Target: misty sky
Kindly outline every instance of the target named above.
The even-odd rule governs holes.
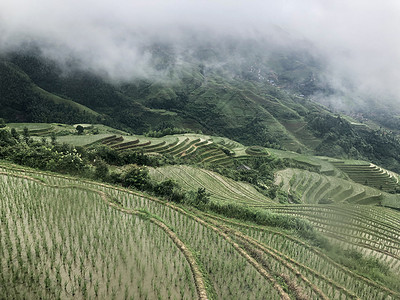
[[[207,0],[56,0],[0,0],[0,50],[8,50],[28,41],[42,42],[44,53],[60,60],[77,55],[89,68],[106,71],[113,76],[133,76],[146,71],[149,57],[140,51],[141,47],[153,41],[170,41],[177,45],[182,44],[191,35],[205,40],[223,36],[237,37],[239,39],[270,39],[280,43],[276,28],[281,28],[291,39],[308,40],[313,47],[314,51],[327,60],[327,72],[324,78],[335,86],[340,87],[350,79],[357,88],[365,93],[382,93],[400,98],[400,83],[400,0],[368,0],[334,1],[312,0],[263,1]]]

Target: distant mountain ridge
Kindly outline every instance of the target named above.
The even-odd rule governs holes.
[[[276,86],[276,73],[270,72],[271,79],[266,77],[265,71],[249,62],[249,66],[237,68],[228,64],[221,68],[204,66],[199,58],[194,59],[195,63],[185,63],[177,66],[166,48],[165,52],[159,50],[155,61],[156,67],[171,70],[167,80],[135,80],[118,84],[113,84],[88,71],[75,70],[66,74],[56,62],[44,58],[36,53],[25,52],[8,54],[3,58],[1,66],[1,80],[3,107],[0,114],[9,121],[56,122],[56,121],[69,123],[73,121],[59,116],[49,119],[43,119],[39,106],[51,106],[53,111],[61,110],[60,105],[65,112],[73,111],[76,116],[75,121],[83,121],[88,118],[139,133],[157,129],[161,126],[183,127],[226,136],[248,143],[262,144],[266,142],[283,144],[291,150],[308,147],[283,126],[286,121],[300,120],[311,109],[322,110],[322,108],[302,98],[286,92]],[[53,94],[53,97],[45,96],[39,90]],[[195,54],[201,57],[205,55],[204,51]],[[15,109],[21,101],[24,107]],[[35,103],[48,103],[48,105],[35,105]],[[288,80],[282,75],[283,81]]]
[[[159,46],[153,52],[153,65],[164,77],[154,79],[142,78],[120,81],[112,81],[94,73],[73,67],[67,71],[58,63],[44,57],[37,51],[12,52],[0,57],[0,116],[8,122],[45,122],[82,123],[100,123],[139,134],[167,128],[181,128],[227,137],[247,145],[257,145],[282,148],[305,153],[350,158],[366,159],[392,170],[400,171],[400,146],[395,133],[391,133],[383,127],[379,130],[366,124],[362,126],[354,125],[348,119],[339,117],[324,107],[308,99],[307,95],[318,93],[331,93],[329,89],[318,83],[318,73],[321,69],[317,62],[302,52],[276,52],[263,57],[257,49],[248,52],[248,59],[231,57],[219,64],[215,63],[223,56],[214,49],[203,49],[179,59],[170,48]]]

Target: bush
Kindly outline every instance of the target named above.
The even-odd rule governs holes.
[[[206,192],[206,189],[202,187],[199,187],[197,191],[195,197],[195,205],[205,205],[209,204],[210,200],[210,194]]]
[[[100,160],[96,162],[95,173],[95,178],[100,179],[106,181],[108,177],[109,173],[109,169],[107,164],[104,161]]]
[[[133,165],[126,169],[121,175],[119,179],[121,184],[125,187],[133,187],[140,190],[151,190],[152,185],[151,184],[150,178],[148,174],[148,170],[146,168],[140,167]]]
[[[84,131],[84,127],[80,125],[79,124],[76,128],[77,132],[78,135],[82,135]]]

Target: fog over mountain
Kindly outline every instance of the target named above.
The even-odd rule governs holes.
[[[106,74],[114,79],[128,80],[139,77],[150,77],[157,73],[152,64],[152,54],[147,46],[157,43],[171,44],[177,57],[184,56],[197,47],[214,47],[225,51],[229,48],[222,42],[228,40],[243,45],[255,43],[268,48],[265,53],[274,48],[305,49],[323,64],[323,71],[319,75],[324,82],[343,94],[357,95],[361,102],[365,97],[384,99],[395,103],[400,100],[400,11],[400,3],[396,1],[320,1],[316,0],[294,1],[259,1],[163,0],[130,1],[126,0],[100,0],[96,1],[82,0],[61,1],[47,0],[15,0],[0,2],[0,51],[5,52],[32,44],[39,45],[43,54],[66,64],[72,60],[79,61],[79,67]],[[344,105],[336,94],[325,100],[339,106]]]

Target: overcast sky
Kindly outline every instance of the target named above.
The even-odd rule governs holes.
[[[400,95],[400,0],[330,0],[277,0],[248,1],[221,0],[25,0],[0,0],[0,50],[12,48],[24,41],[45,41],[48,54],[64,59],[66,55],[79,55],[90,68],[107,70],[112,74],[130,74],[146,68],[148,58],[139,51],[140,46],[155,40],[166,40],[178,43],[183,40],[188,32],[202,32],[202,38],[213,36],[226,35],[241,38],[265,38],[271,35],[271,28],[280,27],[293,38],[305,39],[311,42],[317,52],[328,60],[327,80],[338,86],[350,78],[364,92],[378,93],[384,90],[389,94],[395,96]]]

